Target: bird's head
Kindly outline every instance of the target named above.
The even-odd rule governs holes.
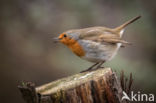
[[[61,34],[56,38],[55,37],[55,41],[60,42],[64,44],[72,50],[76,55],[80,57],[85,55],[85,52],[81,46],[78,41],[79,40],[80,32],[81,34],[80,30],[72,30],[64,32]]]
[[[55,42],[60,42],[66,45],[70,45],[74,43],[78,40],[78,38],[79,32],[78,34],[77,30],[69,30],[71,31],[67,31],[62,33],[57,37],[55,38]]]

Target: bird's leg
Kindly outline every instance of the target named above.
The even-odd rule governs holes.
[[[87,69],[83,71],[82,71],[79,73],[85,72],[90,70],[94,67],[100,63],[101,62],[98,62],[96,63]]]
[[[106,61],[103,61],[99,63],[99,64],[95,69],[101,68],[101,65]]]
[[[94,67],[100,63],[101,62],[98,62],[92,65],[92,66],[87,69],[88,70],[90,70]]]

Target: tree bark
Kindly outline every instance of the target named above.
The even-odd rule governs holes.
[[[34,83],[33,85],[30,83],[25,83],[25,85],[21,86],[19,86],[19,88],[23,96],[24,100],[28,103],[122,103],[121,99],[122,95],[122,91],[119,80],[117,78],[116,74],[109,68],[101,68],[94,71],[92,71],[81,73],[61,79],[57,80],[47,84],[45,84],[39,87],[35,88]]]

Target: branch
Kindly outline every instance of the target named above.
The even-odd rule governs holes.
[[[100,69],[93,71],[83,73],[79,73],[75,75],[71,76],[61,79],[57,80],[47,84],[45,84],[39,87],[35,88],[35,86],[31,86],[26,83],[26,85],[20,86],[19,90],[20,89],[23,96],[27,103],[122,103],[121,99],[122,95],[122,90],[119,82],[115,73],[109,68],[100,68]]]

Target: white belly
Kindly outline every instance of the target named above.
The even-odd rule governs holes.
[[[99,43],[88,40],[80,40],[77,42],[79,42],[85,51],[86,54],[82,58],[91,62],[94,62],[107,61],[111,60],[116,54],[121,45],[121,43],[116,44],[112,45],[114,44],[104,44],[102,45]]]

